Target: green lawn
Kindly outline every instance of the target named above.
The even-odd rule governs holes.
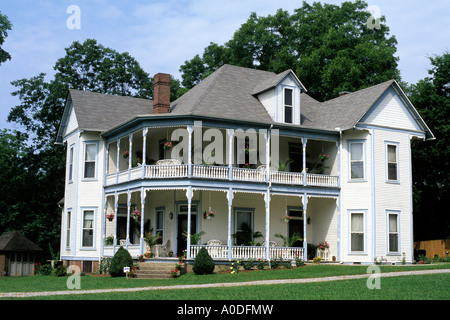
[[[90,300],[98,299],[105,300],[111,299],[150,300],[283,300],[388,300],[450,300],[450,274],[438,274],[436,275],[420,275],[385,278],[380,279],[381,290],[375,289],[371,290],[366,287],[367,279],[345,280],[329,282],[294,284],[268,285],[194,289],[172,290],[142,291],[134,292],[92,294],[39,297],[32,297],[27,299],[73,300],[77,299]],[[276,279],[311,278],[344,275],[367,274],[367,266],[324,265],[312,265],[302,268],[241,272],[235,275],[224,273],[200,276],[190,273],[175,279],[155,280],[133,279],[86,276],[81,277],[81,289],[129,288],[140,287],[195,284],[250,281]],[[67,277],[34,276],[30,277],[0,277],[0,292],[17,292],[56,291],[69,290],[66,285]],[[406,266],[380,266],[382,273],[387,272],[446,268],[450,268],[450,263],[445,264]]]

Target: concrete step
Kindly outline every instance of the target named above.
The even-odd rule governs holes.
[[[145,279],[161,279],[170,278],[170,271],[174,270],[176,263],[153,263],[145,262],[143,263],[139,263],[139,268],[136,272],[136,278]]]

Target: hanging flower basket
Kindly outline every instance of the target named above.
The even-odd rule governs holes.
[[[212,219],[215,217],[215,212],[211,211],[213,210],[207,210],[209,211],[205,211],[204,214],[205,219],[211,220]]]
[[[123,152],[122,157],[124,158],[128,158],[129,156],[129,151],[127,150]]]
[[[283,222],[287,223],[293,218],[291,217],[286,215],[283,219]]]
[[[106,217],[109,221],[113,221],[114,219],[114,213],[110,213],[106,215]]]
[[[167,141],[169,142],[164,143],[163,148],[166,150],[170,150],[173,146],[173,145],[172,141]]]
[[[140,211],[138,210],[136,210],[132,212],[131,215],[133,218],[137,218],[140,217]]]

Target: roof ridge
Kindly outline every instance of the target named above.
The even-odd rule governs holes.
[[[205,84],[203,80],[197,85],[199,85],[202,83],[208,88],[214,87],[215,83],[217,82],[220,77],[219,76],[223,71],[224,69],[229,67],[231,65],[225,64],[224,64],[216,70],[206,78],[204,80],[207,80],[209,77],[211,83],[207,83]],[[204,90],[204,91],[197,100],[193,106],[191,113],[195,113],[193,112],[198,108],[200,104],[203,100],[211,91],[212,90]],[[210,77],[214,75],[214,77]],[[191,89],[191,90],[195,88],[195,87]]]

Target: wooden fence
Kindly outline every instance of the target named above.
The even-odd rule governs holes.
[[[436,254],[439,258],[443,258],[447,257],[448,253],[450,253],[450,239],[444,240],[445,239],[442,239],[438,240],[434,240],[418,241],[414,242],[414,249],[417,250],[425,250],[426,252],[426,256],[429,258],[433,259]]]

